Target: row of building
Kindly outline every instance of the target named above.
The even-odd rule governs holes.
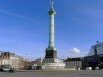
[[[103,69],[103,42],[97,42],[95,45],[91,46],[91,48],[87,56],[82,57],[68,58],[65,60],[62,61],[65,63],[65,68],[72,68],[77,69],[78,68],[85,69],[89,67],[91,67],[94,71],[97,66],[99,69]],[[41,58],[37,58],[39,59],[36,59],[35,63],[37,64],[38,68],[39,69],[40,69],[40,65],[43,61],[43,59]]]
[[[83,69],[87,69],[85,68],[90,67],[94,70],[98,67],[99,69],[103,69],[103,42],[98,42],[97,40],[97,43],[91,46],[91,47],[88,54],[86,54],[88,55],[80,58],[68,58],[66,61],[65,59],[66,67],[70,67],[73,66],[78,67]]]
[[[0,65],[10,65],[14,68],[21,69],[41,69],[40,65],[41,65],[42,62],[43,64],[43,58],[39,58],[34,61],[29,61],[26,59],[22,57],[17,55],[14,53],[7,52],[1,51],[0,58]],[[78,58],[80,57],[76,58],[68,58],[65,60],[60,60],[66,64],[66,68],[70,68],[74,67],[75,68],[80,67],[81,69],[83,65],[82,64],[82,58]]]
[[[8,64],[12,66],[14,68],[23,68],[24,62],[24,58],[20,56],[13,54],[15,53],[5,52],[1,51],[0,60],[0,65],[8,65]]]
[[[76,68],[74,69],[78,68],[85,69],[88,67],[92,67],[92,69],[96,69],[94,68],[98,67],[102,69],[103,67],[103,42],[99,42],[94,45],[92,46],[91,47],[90,51],[87,56],[83,57],[68,58],[64,60],[65,59],[61,60],[61,61],[65,63],[65,68]],[[41,62],[42,64],[44,59],[43,58],[39,58],[34,61],[29,61],[24,58],[13,53],[1,51],[0,56],[0,65],[8,65],[8,64],[12,66],[13,68],[24,69],[41,69],[40,64],[41,66]]]
[[[14,53],[2,51],[0,51],[0,66],[3,65],[10,65],[14,68],[21,69],[21,70],[24,69],[29,69],[31,67],[27,67],[33,65],[34,63],[34,61],[30,61],[26,59],[21,56],[19,56]]]
[[[83,66],[83,58],[81,57],[77,57],[73,58],[68,58],[65,60],[63,59],[60,61],[65,63],[65,68],[71,69],[69,68],[73,69],[82,68]],[[39,58],[35,60],[35,64],[37,65],[37,69],[41,69],[41,65],[43,62],[43,58]]]

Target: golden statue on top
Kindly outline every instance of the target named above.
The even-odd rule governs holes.
[[[51,7],[53,7],[54,3],[52,0],[50,0]]]

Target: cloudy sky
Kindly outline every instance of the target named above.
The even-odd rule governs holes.
[[[44,57],[45,53],[45,50],[48,46],[49,22],[49,18],[48,11],[50,8],[50,0],[0,0],[0,51],[8,51],[30,58]],[[63,58],[71,56],[82,56],[87,52],[88,52],[91,46],[91,45],[95,44],[97,40],[99,41],[103,41],[103,0],[52,0],[55,2],[54,7],[57,13],[55,16],[55,46],[58,51],[58,56],[59,58]],[[78,49],[80,53],[70,53],[72,49],[72,51],[76,50],[77,51]]]

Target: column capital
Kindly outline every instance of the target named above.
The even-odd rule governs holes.
[[[56,14],[56,10],[55,12],[54,8],[50,8],[50,10],[48,12],[49,15],[55,15]]]

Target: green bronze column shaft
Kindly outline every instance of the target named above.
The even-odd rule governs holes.
[[[50,17],[50,23],[49,36],[49,48],[53,48],[54,46],[54,14],[51,14]]]
[[[51,2],[51,7],[48,13],[49,13],[50,17],[49,30],[49,44],[48,48],[54,48],[54,16],[56,13],[53,7],[54,2]]]

